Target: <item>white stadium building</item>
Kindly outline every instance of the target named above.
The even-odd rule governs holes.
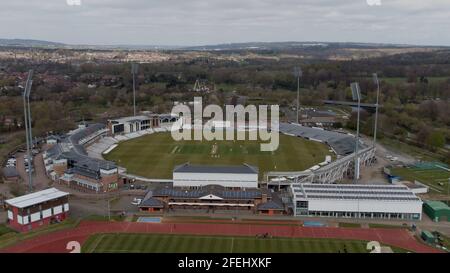
[[[216,166],[194,165],[187,163],[175,167],[173,171],[173,186],[177,187],[198,188],[209,185],[219,185],[228,188],[258,188],[258,168],[245,164],[238,166]]]
[[[294,211],[295,216],[332,217],[363,218],[394,219],[415,220],[421,220],[422,206],[422,200],[415,195],[409,188],[403,185],[366,185],[344,184],[316,184],[306,183],[304,184],[291,184],[291,191],[293,199]]]

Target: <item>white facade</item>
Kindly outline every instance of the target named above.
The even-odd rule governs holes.
[[[47,144],[52,145],[57,144],[57,140],[55,139],[47,139],[46,142]]]
[[[410,220],[420,220],[422,212],[422,200],[415,195],[410,189],[402,185],[365,185],[321,184],[314,184],[307,183],[303,184],[296,184],[291,186],[294,204],[294,215],[299,216],[313,216],[318,217],[322,216],[335,217],[362,218],[405,219]]]
[[[69,205],[70,204],[66,203],[65,204],[57,206],[38,212],[29,215],[25,215],[23,216],[17,215],[17,222],[24,225],[29,223],[33,223],[64,212],[68,212],[69,210]],[[13,220],[14,218],[13,212],[12,212],[8,210],[8,219]]]
[[[173,172],[173,187],[200,187],[210,185],[220,185],[224,187],[235,188],[258,188],[258,174],[226,173],[189,173],[179,172],[181,173]]]
[[[421,213],[422,207],[422,202],[418,201],[418,202],[389,201],[380,201],[358,200],[340,200],[332,199],[334,200],[314,199],[309,199],[308,209],[312,211],[324,211],[347,212],[368,212],[391,213]]]
[[[125,117],[118,119],[109,121],[111,122],[112,135],[113,134],[122,133],[126,134],[148,129],[152,127],[151,125],[152,119],[151,117],[144,115],[138,115],[140,116],[135,116]]]
[[[100,173],[103,175],[112,175],[118,173],[118,168],[113,168],[109,170],[104,169],[100,169]]]

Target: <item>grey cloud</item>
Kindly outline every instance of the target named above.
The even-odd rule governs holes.
[[[450,0],[381,0],[383,5],[376,7],[369,7],[364,0],[82,0],[82,6],[68,6],[65,0],[0,0],[0,37],[44,39],[69,43],[90,44],[158,44],[191,45],[231,42],[260,41],[345,41],[432,44],[450,45],[450,36],[441,34],[450,32]]]

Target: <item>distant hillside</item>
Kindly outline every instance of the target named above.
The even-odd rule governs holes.
[[[53,47],[51,48],[60,47],[65,47],[66,45],[62,43],[53,42],[40,40],[24,39],[0,39],[0,46],[17,47]]]
[[[35,47],[60,48],[83,49],[96,49],[113,50],[117,49],[128,50],[182,50],[205,51],[222,51],[259,50],[263,51],[272,50],[276,51],[295,50],[337,49],[348,48],[362,49],[403,48],[446,48],[441,46],[422,46],[412,45],[390,44],[373,43],[331,42],[318,42],[314,41],[306,42],[287,41],[283,42],[258,42],[232,43],[211,45],[189,46],[157,45],[134,45],[130,44],[116,45],[97,45],[67,44],[56,42],[40,40],[24,39],[0,39],[0,46],[9,47]]]
[[[349,42],[345,43],[333,42],[296,42],[292,41],[290,42],[259,42],[237,43],[210,45],[199,46],[183,47],[183,49],[188,50],[220,51],[239,50],[289,50],[296,49],[321,48],[326,49],[352,48],[363,49],[386,48],[407,48],[412,47],[421,48],[419,47],[427,48],[431,48],[434,46],[422,46],[410,45],[390,44],[366,43],[353,43]]]

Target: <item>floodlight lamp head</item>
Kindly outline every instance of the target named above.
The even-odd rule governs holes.
[[[351,83],[352,97],[354,101],[359,100],[360,98],[360,90],[359,83],[357,82],[353,82],[355,83]]]
[[[301,67],[294,67],[294,76],[298,77],[302,77],[302,73],[303,75]]]
[[[131,72],[133,74],[138,74],[138,64],[136,63],[132,63],[132,67]]]
[[[372,78],[373,78],[373,82],[376,84],[378,84],[378,77],[377,73],[373,73]]]

